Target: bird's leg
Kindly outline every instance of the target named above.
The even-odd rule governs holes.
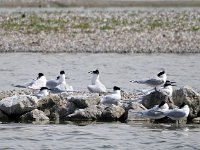
[[[157,91],[156,87],[155,86],[155,91]]]

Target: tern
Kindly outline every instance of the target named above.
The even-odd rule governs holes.
[[[119,87],[115,86],[114,85],[112,94],[107,95],[102,97],[101,100],[101,104],[106,105],[110,105],[115,104],[113,105],[118,105],[118,104],[121,99],[121,89]]]
[[[100,93],[98,94],[102,93],[106,93],[107,91],[105,85],[101,83],[101,81],[99,79],[99,70],[96,70],[94,71],[87,72],[92,74],[91,84],[87,86],[88,90],[93,93]]]
[[[167,79],[167,75],[166,75],[165,71],[160,71],[162,72],[159,72],[155,78],[146,79],[142,80],[130,80],[130,82],[142,84],[146,84],[147,85],[155,88],[156,91],[156,88],[161,86],[164,85]]]

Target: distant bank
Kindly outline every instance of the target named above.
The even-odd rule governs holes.
[[[196,7],[200,6],[200,1],[198,0],[0,0],[0,7]]]
[[[1,13],[0,18],[0,52],[31,52],[54,53],[66,52],[67,53],[200,53],[200,9],[192,7],[190,8],[136,8],[86,8],[80,7],[82,8],[36,8],[20,8],[14,9],[10,8],[4,9],[0,9]]]

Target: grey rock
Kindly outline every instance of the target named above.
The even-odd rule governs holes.
[[[111,105],[113,106],[107,107],[105,108],[102,113],[101,118],[102,120],[109,121],[118,120],[124,115],[125,111],[124,107],[115,105]]]
[[[9,119],[9,117],[0,110],[0,121],[8,121]]]
[[[155,106],[156,105],[160,104],[162,100],[163,102],[163,100],[165,101],[169,104],[167,105],[171,105],[173,104],[173,100],[167,96],[162,93],[158,91],[153,91],[155,92],[151,92],[150,94],[144,96],[142,100],[142,104],[148,109],[149,109]]]
[[[190,113],[188,117],[188,120],[192,120],[192,119],[197,117],[200,116],[200,94],[198,93],[190,87],[188,86],[184,86],[183,88],[176,90],[173,92],[173,100],[175,105],[178,106],[179,106],[184,102],[189,105],[190,109]]]
[[[66,116],[74,112],[76,109],[77,108],[74,103],[71,102],[66,99],[68,98],[58,95],[60,94],[52,94],[54,95],[50,95],[45,98],[44,98],[38,102],[38,109],[39,109],[45,112],[45,114],[52,120],[62,119],[61,120]]]
[[[37,104],[38,100],[36,97],[28,95],[16,95],[14,96],[5,98],[0,101],[0,110],[1,110],[5,113],[9,115],[20,115],[30,111],[36,108],[37,108]]]
[[[86,108],[92,105],[96,105],[100,103],[100,98],[98,94],[88,93],[87,94],[85,93],[86,94],[72,96],[68,98],[69,101],[74,103],[78,108]]]
[[[35,109],[25,114],[20,117],[21,121],[26,122],[30,122],[35,121],[36,122],[45,121],[49,121],[49,119],[45,114],[44,112],[37,109]]]
[[[103,107],[99,105],[92,105],[84,109],[80,109],[76,110],[73,114],[68,115],[67,118],[69,120],[98,120],[100,117],[101,119],[101,117],[104,107]]]
[[[197,117],[192,119],[192,123],[200,124],[200,117]]]

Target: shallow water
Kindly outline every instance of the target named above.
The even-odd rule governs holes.
[[[117,85],[126,91],[132,91],[139,89],[149,88],[150,87],[129,83],[129,80],[134,79],[141,79],[152,76],[164,68],[166,70],[169,79],[177,82],[178,88],[184,85],[189,85],[200,92],[199,82],[200,66],[200,54],[175,55],[173,54],[154,54],[150,55],[142,54],[131,54],[127,55],[117,54],[52,54],[13,53],[9,54],[0,54],[0,81],[1,85],[0,90],[6,90],[13,89],[12,84],[19,84],[27,82],[36,77],[38,72],[44,72],[48,79],[55,78],[61,69],[65,70],[68,78],[67,81],[77,90],[85,91],[87,86],[90,82],[90,75],[88,71],[98,68],[100,71],[100,78],[107,87],[112,88],[113,85]],[[116,122],[112,123],[98,123],[74,124],[70,123],[64,124],[49,124],[45,125],[25,124],[17,124],[13,123],[7,124],[0,124],[0,149],[73,149],[148,149],[170,149],[199,149],[200,145],[200,130],[199,125],[182,125],[178,126],[174,125],[162,125],[142,123],[120,123]]]
[[[79,126],[71,124],[56,124],[44,125],[22,124],[0,124],[0,131],[1,129],[0,138],[0,149],[44,149],[88,149],[127,149],[154,149],[158,150],[169,149],[169,150],[176,149],[186,150],[195,149],[199,149],[200,145],[200,129],[196,126],[192,125],[188,126],[163,125],[141,124],[131,123],[127,124],[119,123],[92,123],[83,126]]]

